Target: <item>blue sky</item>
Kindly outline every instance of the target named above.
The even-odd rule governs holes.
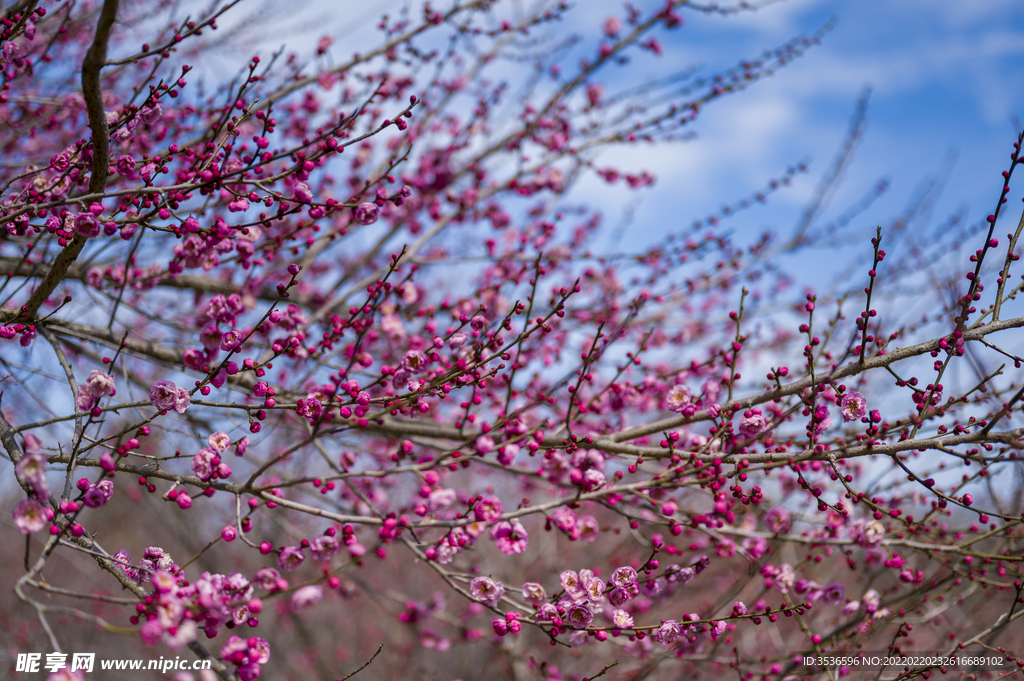
[[[982,218],[994,208],[1015,135],[1014,118],[1024,119],[1024,3],[1005,1],[903,0],[891,3],[832,0],[788,0],[749,14],[725,18],[686,12],[687,26],[665,35],[666,57],[680,66],[704,62],[709,73],[801,34],[810,34],[835,15],[839,22],[819,45],[769,79],[709,107],[695,127],[698,137],[687,145],[637,153],[653,164],[660,181],[636,214],[639,223],[689,210],[696,218],[759,187],[793,162],[809,157],[812,169],[788,191],[775,195],[768,207],[750,212],[730,223],[738,230],[791,230],[843,139],[858,96],[865,86],[872,87],[866,133],[843,185],[823,218],[835,217],[884,176],[892,181],[888,192],[869,211],[849,225],[850,236],[868,241],[877,223],[884,225],[904,208],[922,182],[941,173],[948,158],[956,158],[945,191],[933,211],[933,225],[963,206],[970,221]],[[1011,193],[1006,220],[1016,224],[1020,203]],[[594,3],[612,12],[619,3]],[[591,11],[593,26],[604,18]]]
[[[929,217],[913,227],[922,233],[963,208],[970,223],[992,212],[1015,133],[1014,119],[1024,120],[1024,4],[1018,0],[899,0],[895,2],[857,2],[849,0],[780,0],[757,11],[724,17],[682,9],[686,25],[674,31],[658,30],[666,52],[658,61],[646,54],[602,74],[613,94],[616,83],[633,84],[640,78],[702,65],[701,74],[712,73],[818,29],[834,16],[838,23],[820,44],[767,79],[707,107],[693,127],[697,137],[688,143],[608,150],[598,165],[653,172],[659,180],[652,190],[616,193],[599,179],[584,179],[570,199],[599,207],[613,226],[630,212],[632,244],[653,243],[670,230],[750,195],[797,161],[810,160],[810,172],[798,178],[791,188],[773,195],[768,205],[742,213],[727,223],[739,236],[791,231],[843,140],[858,97],[867,85],[872,88],[865,135],[837,193],[820,220],[823,224],[842,213],[882,178],[891,181],[887,193],[846,228],[843,237],[865,250],[877,224],[885,226],[904,209],[925,182],[948,171],[946,186]],[[314,2],[268,39],[262,54],[282,44],[307,55],[320,34],[336,38],[332,52],[340,59],[377,43],[380,33],[371,27],[383,11],[395,15],[402,6],[420,7],[419,0],[380,0],[369,5],[348,0],[326,9]],[[606,17],[625,14],[621,0],[577,0],[566,21],[546,28],[551,36],[578,32],[588,38],[586,50],[591,53]],[[826,258],[808,259],[804,273],[817,278],[837,271],[832,260],[846,257],[841,251]],[[529,8],[532,3],[507,0],[495,6],[501,17]],[[1005,220],[1015,225],[1020,212],[1019,194],[1012,193]],[[647,13],[662,3],[635,0]],[[451,3],[434,1],[435,6],[445,10]],[[224,70],[211,58],[212,71]],[[234,62],[222,75],[235,72]]]

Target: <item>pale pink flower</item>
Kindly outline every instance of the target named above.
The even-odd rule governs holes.
[[[769,530],[775,533],[785,533],[789,531],[791,527],[791,515],[784,507],[774,507],[765,515],[765,522]]]
[[[305,203],[309,203],[313,201],[313,197],[309,187],[305,182],[297,182],[294,188],[295,198],[300,201]]]
[[[113,378],[110,375],[98,370],[93,370],[90,374],[86,382],[79,385],[76,395],[76,407],[81,411],[86,411],[92,408],[100,398],[115,394]]]
[[[233,657],[237,653],[246,653],[248,649],[248,646],[245,640],[236,635],[231,635],[221,648],[220,654],[222,658],[229,659]]]
[[[265,590],[269,590],[274,588],[277,580],[282,576],[275,568],[269,567],[265,567],[256,571],[253,576],[252,583],[258,588]]]
[[[605,475],[601,471],[594,469],[589,469],[583,473],[582,486],[587,491],[598,489],[606,483]]]
[[[13,521],[18,530],[24,534],[30,534],[41,530],[46,526],[47,520],[45,514],[44,507],[33,499],[23,499],[15,508],[13,512]]]
[[[885,534],[885,527],[877,520],[872,519],[865,524],[862,535],[861,545],[871,547],[877,546],[883,541]]]
[[[18,43],[13,41],[9,41],[2,44],[0,51],[0,58],[2,58],[4,62],[11,63],[20,58],[22,54],[22,46]]]
[[[492,607],[496,606],[504,594],[504,588],[503,584],[488,577],[476,577],[470,583],[470,593],[472,597],[487,605]]]
[[[90,508],[98,508],[105,505],[114,498],[114,482],[110,480],[100,480],[88,488],[82,501]],[[182,496],[178,495],[179,499]]]
[[[613,612],[612,618],[616,627],[620,629],[626,629],[632,627],[634,623],[632,616],[624,610],[618,609]]]
[[[551,513],[550,519],[554,526],[563,531],[569,532],[575,528],[577,523],[577,517],[575,513],[566,507],[560,507]]]
[[[867,414],[866,405],[866,400],[863,394],[852,390],[847,390],[838,401],[838,403],[844,422],[851,422],[862,418]]]
[[[873,548],[879,545],[884,538],[885,532],[884,526],[878,520],[858,518],[848,525],[848,536],[854,541],[864,548]]]
[[[541,584],[534,582],[528,582],[523,584],[522,591],[525,598],[532,601],[542,601],[546,600],[547,596],[545,589]]]
[[[774,586],[781,594],[787,594],[794,585],[795,574],[794,570],[790,564],[787,563],[782,565],[779,574],[775,577]]]
[[[281,570],[286,572],[295,570],[301,565],[305,558],[305,556],[301,548],[296,546],[287,546],[282,548],[278,558],[278,563]]]
[[[707,408],[716,403],[722,389],[721,382],[717,379],[712,377],[707,379],[702,385],[704,397],[701,401],[702,408]]]
[[[503,506],[501,502],[497,497],[489,496],[474,505],[474,515],[478,521],[490,522],[500,518],[503,511]]]
[[[87,383],[94,396],[98,398],[115,394],[115,389],[113,377],[108,373],[98,370],[92,370],[87,380]]]
[[[450,563],[458,552],[460,547],[456,543],[452,543],[449,537],[444,537],[436,548],[434,560],[442,565]]]
[[[674,412],[681,412],[685,406],[689,404],[691,399],[691,391],[686,385],[675,385],[669,392],[666,398],[666,401],[669,409]]]
[[[340,550],[341,546],[339,541],[334,537],[327,535],[319,535],[310,542],[310,550],[314,559],[322,561],[330,561]]]
[[[493,451],[495,447],[495,442],[493,438],[487,435],[482,435],[476,439],[475,445],[477,452],[482,455]]]
[[[193,457],[191,468],[194,474],[202,480],[207,481],[213,476],[217,466],[213,463],[213,459],[218,456],[216,452],[208,447],[204,447],[197,452]]]
[[[446,488],[446,489],[435,490],[431,492],[427,499],[428,508],[432,512],[438,512],[446,510],[456,501],[457,497],[455,490]]]
[[[456,332],[450,336],[448,343],[451,350],[457,350],[463,346],[468,340],[468,335],[463,332]]]
[[[743,540],[742,545],[744,549],[754,558],[757,559],[763,556],[768,552],[769,548],[767,540],[763,537],[751,537]]]
[[[249,651],[249,659],[258,664],[266,664],[270,658],[270,646],[267,640],[259,637],[254,637],[247,640]]]
[[[163,643],[172,649],[177,650],[197,640],[198,628],[195,622],[191,620],[183,620],[177,627],[177,631],[173,634],[169,631],[165,632],[163,638]]]
[[[871,589],[866,592],[862,598],[862,602],[866,613],[870,614],[874,613],[878,610],[880,603],[880,595],[875,589]]]
[[[190,406],[191,400],[188,391],[165,379],[158,379],[151,385],[149,396],[151,403],[163,412],[173,410],[182,414]]]
[[[153,574],[151,578],[152,583],[158,593],[169,593],[176,588],[176,578],[169,572],[158,568]]]
[[[543,603],[537,612],[536,619],[543,621],[550,621],[559,615],[556,606],[550,603]]]
[[[611,583],[618,587],[625,588],[635,583],[637,576],[637,572],[632,567],[626,566],[617,568],[612,572]]]
[[[571,606],[566,612],[565,621],[572,626],[580,629],[585,628],[593,622],[594,617],[593,613],[586,604],[578,603]]]
[[[649,598],[653,598],[659,595],[664,588],[664,581],[660,578],[655,578],[645,583],[641,589],[643,595]]]
[[[528,534],[522,524],[517,520],[514,519],[510,521],[503,521],[496,524],[491,531],[491,538],[495,540],[496,546],[506,555],[520,554],[526,551],[528,547]]]
[[[140,636],[144,643],[151,646],[159,643],[163,634],[163,626],[158,619],[151,619],[142,624],[139,631]]]
[[[75,403],[78,410],[84,412],[90,410],[95,404],[97,399],[87,382],[79,385],[78,389],[76,393]]]
[[[32,433],[25,433],[23,440],[23,448],[26,453],[42,452],[42,443],[38,437]]]
[[[208,437],[208,443],[211,449],[218,453],[226,450],[230,445],[230,435],[219,431],[212,434]]]
[[[664,645],[670,645],[676,641],[681,634],[681,628],[676,620],[666,620],[655,633],[655,639],[660,643]]]
[[[566,570],[561,573],[559,580],[563,588],[572,598],[583,597],[583,586],[580,581],[578,573],[572,570]]]
[[[745,438],[755,438],[767,430],[768,422],[760,413],[744,418],[739,425],[739,433]]]
[[[668,581],[685,585],[694,579],[696,575],[696,571],[693,567],[687,566],[683,567],[675,566],[670,566],[676,568],[667,570],[667,576]]]
[[[308,585],[298,589],[292,594],[291,601],[291,608],[293,612],[299,612],[315,606],[323,597],[323,587],[319,585]]]
[[[818,405],[814,411],[814,436],[819,437],[832,427],[833,423],[827,406],[823,405]]]
[[[387,334],[389,338],[399,340],[407,336],[402,319],[399,315],[392,313],[382,315],[380,322],[379,328]]]
[[[577,524],[577,529],[581,540],[588,543],[594,542],[599,537],[600,529],[598,522],[593,516],[587,515],[579,518]]]
[[[585,589],[588,600],[595,604],[600,602],[603,598],[606,585],[604,581],[597,577],[592,577],[586,582]]]
[[[512,443],[504,445],[498,449],[498,461],[503,465],[508,466],[512,464],[520,451],[520,445]]]
[[[15,467],[16,476],[32,488],[37,498],[44,499],[49,495],[49,488],[45,477],[47,462],[46,456],[41,451],[34,451],[24,455]]]
[[[239,197],[227,204],[229,212],[244,212],[248,210],[250,206],[249,201],[243,197]]]

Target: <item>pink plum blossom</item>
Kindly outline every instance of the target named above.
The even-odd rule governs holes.
[[[291,608],[293,612],[299,612],[310,608],[316,605],[323,597],[323,587],[319,585],[307,585],[296,590],[291,597]]]
[[[40,531],[46,526],[47,520],[43,506],[33,499],[24,499],[18,503],[13,512],[13,521],[17,529],[24,534],[29,534]]]
[[[191,398],[186,390],[177,386],[169,380],[159,379],[152,384],[149,393],[149,398],[153,405],[164,412],[172,410],[178,413],[184,413],[191,403]]]
[[[841,397],[838,403],[844,422],[850,422],[859,420],[865,416],[867,412],[866,405],[866,398],[860,393],[853,390],[847,390]]]

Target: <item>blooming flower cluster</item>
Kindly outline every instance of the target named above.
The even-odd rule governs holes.
[[[614,206],[625,192],[659,187],[641,155],[598,154],[688,138],[723,96],[748,89],[822,42],[824,31],[751,56],[716,74],[658,72],[687,13],[732,16],[754,6],[642,0],[597,21],[595,36],[563,36],[572,3],[550,2],[535,12],[506,1],[421,4],[380,20],[384,43],[347,57],[327,35],[287,58],[255,54],[233,79],[201,77],[180,60],[203,54],[231,2],[181,21],[173,3],[10,3],[0,21],[0,235],[0,344],[0,441],[15,471],[8,511],[27,548],[3,557],[27,612],[34,607],[57,643],[69,637],[45,600],[74,594],[96,600],[96,618],[125,607],[144,644],[209,650],[221,677],[305,675],[373,651],[380,613],[422,647],[425,676],[456,676],[429,665],[474,658],[473,645],[533,661],[539,679],[561,681],[628,654],[648,676],[714,676],[724,649],[743,678],[801,676],[784,656],[850,642],[881,649],[912,631],[922,648],[988,640],[1015,625],[1017,518],[1002,483],[1020,462],[1020,375],[977,369],[1013,357],[1017,288],[1019,246],[999,209],[956,239],[889,227],[867,233],[848,282],[820,292],[792,256],[825,252],[840,225],[821,225],[815,207],[799,234],[741,238],[725,223],[786,189],[809,168],[801,163],[707,215],[686,219],[687,195],[663,232],[634,231],[623,245],[601,225],[605,207],[577,202],[580,183],[596,176]],[[367,673],[404,679],[410,657],[390,649]],[[1013,148],[997,206],[1009,205],[1024,135]],[[153,543],[187,549],[194,576]],[[145,548],[141,561],[103,548],[116,541]],[[917,278],[943,291],[929,311]],[[255,23],[226,20],[239,45]],[[908,290],[923,313],[904,325]],[[941,609],[950,602],[973,616],[962,622]],[[638,82],[614,88],[624,66]],[[860,110],[844,150],[860,138]],[[860,239],[851,221],[838,244]]]
[[[15,467],[15,472],[19,480],[30,488],[38,500],[45,500],[49,494],[49,487],[46,477],[47,460],[45,455],[38,447],[38,439],[33,438],[31,449],[26,441],[26,451],[24,455]]]
[[[116,395],[113,378],[110,374],[97,370],[93,370],[85,383],[80,384],[76,396],[76,407],[83,412],[91,410],[103,397]]]
[[[847,529],[848,536],[863,547],[868,548],[873,548],[879,545],[885,537],[885,528],[878,520],[860,518],[850,523]]]
[[[223,626],[236,627],[245,624],[254,627],[258,625],[257,615],[263,610],[262,601],[254,595],[254,584],[241,573],[227,575],[204,572],[193,582],[185,581],[182,571],[161,548],[152,546],[145,549],[144,558],[137,566],[132,566],[127,552],[120,551],[114,557],[127,578],[153,587],[153,592],[131,621],[140,624],[140,637],[149,645],[161,643],[175,649],[195,641],[201,628],[212,639]],[[251,680],[261,676],[261,667],[269,658],[269,646],[265,640],[253,637],[244,642],[237,636],[232,636],[221,651],[222,658],[235,665],[240,678]]]
[[[235,665],[235,672],[241,681],[252,681],[260,677],[262,673],[262,666],[270,660],[270,646],[266,640],[258,637],[243,639],[235,634],[225,642],[220,651],[221,657]]]
[[[496,607],[498,603],[504,595],[505,591],[503,584],[488,577],[476,577],[470,583],[470,589],[469,591],[473,598],[491,607]]]
[[[40,503],[34,499],[23,499],[15,507],[12,514],[12,519],[16,528],[21,532],[25,534],[30,534],[42,530],[50,518],[47,517],[46,509]]]
[[[160,379],[153,382],[149,392],[149,399],[156,408],[163,411],[175,411],[179,413],[184,413],[191,403],[191,398],[187,390],[177,386],[169,380]]]

